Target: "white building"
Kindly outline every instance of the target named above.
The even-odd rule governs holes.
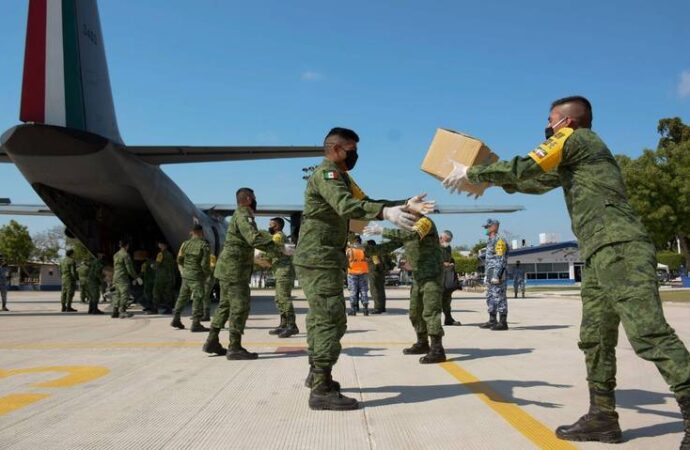
[[[508,275],[511,280],[515,264],[518,260],[526,274],[526,281],[527,285],[546,284],[573,284],[581,281],[582,268],[584,264],[580,257],[577,241],[564,242],[547,244],[510,250],[508,254]]]

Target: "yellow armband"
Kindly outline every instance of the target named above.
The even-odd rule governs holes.
[[[282,234],[278,233],[277,233],[272,236],[272,241],[277,245],[282,245],[283,243],[283,238]]]
[[[495,249],[495,254],[498,256],[504,256],[507,250],[507,245],[505,241],[503,239],[499,239],[496,244]]]
[[[156,258],[156,262],[160,264],[161,263],[163,262],[163,253],[161,252],[160,254],[159,252]]]
[[[572,128],[562,128],[555,133],[552,137],[545,141],[528,154],[546,173],[558,167],[562,159],[564,146],[566,141],[574,131]]]
[[[366,196],[366,195],[363,191],[357,184],[354,180],[351,175],[348,174],[350,179],[350,190],[354,198],[358,200],[363,200]]]
[[[413,227],[414,231],[416,231],[420,238],[421,239],[427,236],[427,235],[431,230],[433,226],[431,220],[425,217],[423,217],[417,221]]]

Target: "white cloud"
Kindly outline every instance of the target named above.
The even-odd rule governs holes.
[[[313,71],[306,71],[301,74],[300,79],[303,81],[318,81],[323,79],[324,78],[323,74]]]
[[[681,72],[679,82],[677,88],[677,93],[680,98],[685,98],[690,96],[690,70],[685,70]]]

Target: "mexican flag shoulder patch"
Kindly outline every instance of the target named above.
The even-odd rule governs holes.
[[[323,174],[325,180],[335,180],[339,178],[338,173],[337,171],[324,171]]]

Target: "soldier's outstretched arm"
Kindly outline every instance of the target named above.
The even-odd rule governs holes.
[[[541,174],[541,175],[535,178],[521,181],[516,184],[504,184],[502,187],[504,191],[510,194],[517,192],[527,194],[535,194],[537,195],[545,193],[562,186],[558,172],[554,170],[550,172]]]
[[[237,221],[238,228],[242,236],[250,246],[266,251],[270,250],[276,247],[276,245],[273,241],[272,235],[266,231],[260,230],[257,229],[256,224],[253,217],[247,215],[246,219],[242,218]]]
[[[354,197],[342,178],[335,172],[324,172],[314,174],[312,178],[321,197],[342,217],[356,219],[375,220],[379,218],[385,205],[382,203],[373,202],[366,200],[366,198],[360,200]]]

